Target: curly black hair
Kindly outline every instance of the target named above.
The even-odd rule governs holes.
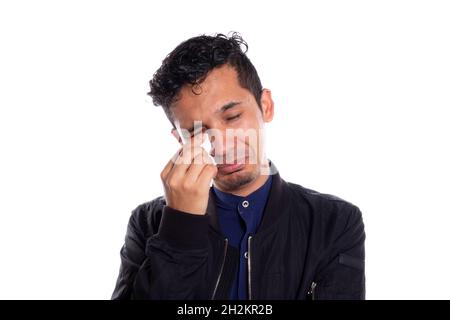
[[[172,104],[177,99],[177,95],[182,87],[187,84],[193,85],[192,89],[195,94],[195,85],[201,83],[212,69],[227,64],[234,68],[237,73],[240,85],[251,92],[260,107],[260,101],[262,90],[262,85],[257,72],[250,60],[246,55],[248,49],[248,45],[236,31],[227,36],[219,33],[213,36],[202,35],[188,39],[180,44],[162,61],[162,65],[155,73],[150,81],[150,92],[147,93],[152,97],[154,106],[162,106],[169,120],[173,123],[169,109]]]

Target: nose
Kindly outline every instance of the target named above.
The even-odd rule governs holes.
[[[205,132],[207,135],[207,140],[209,141],[211,148],[209,152],[210,156],[214,158],[215,162],[218,164],[224,163],[226,156],[229,152],[228,150],[232,150],[232,144],[227,145],[226,136],[225,137],[226,132],[226,128],[219,128],[210,128]],[[233,151],[232,152],[233,155]]]
[[[214,158],[217,163],[221,163],[222,159],[225,159],[227,153],[226,142],[223,136],[221,135],[213,135],[208,137],[211,145],[210,155]]]
[[[216,130],[213,134],[209,133],[208,135],[211,146],[210,154],[214,159],[217,164],[229,164],[241,159],[246,156],[247,152],[247,146],[244,139],[239,136],[229,132],[225,132],[225,130]]]

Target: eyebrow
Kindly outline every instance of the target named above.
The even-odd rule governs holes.
[[[242,101],[232,101],[224,105],[214,112],[215,114],[220,113],[222,113],[242,103],[240,102]],[[193,127],[192,127],[187,130],[191,133],[193,132],[195,128]]]
[[[222,113],[228,110],[229,109],[233,108],[235,106],[240,104],[242,102],[238,101],[234,101],[230,102],[222,106],[219,110],[215,111],[215,113],[219,113],[222,112]]]

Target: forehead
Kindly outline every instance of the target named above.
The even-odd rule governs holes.
[[[172,106],[172,112],[175,117],[181,120],[186,117],[189,118],[195,117],[199,118],[203,115],[213,113],[223,105],[233,100],[248,100],[251,93],[240,86],[237,73],[231,66],[225,65],[218,68],[213,69],[207,76],[204,81],[197,85],[186,85],[182,87],[176,101]]]

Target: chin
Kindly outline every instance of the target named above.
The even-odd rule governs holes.
[[[219,173],[215,179],[215,183],[222,189],[230,191],[238,189],[245,185],[250,183],[255,180],[258,176],[258,172],[255,168],[255,165],[249,165],[247,164],[241,169],[232,173],[223,175]]]

